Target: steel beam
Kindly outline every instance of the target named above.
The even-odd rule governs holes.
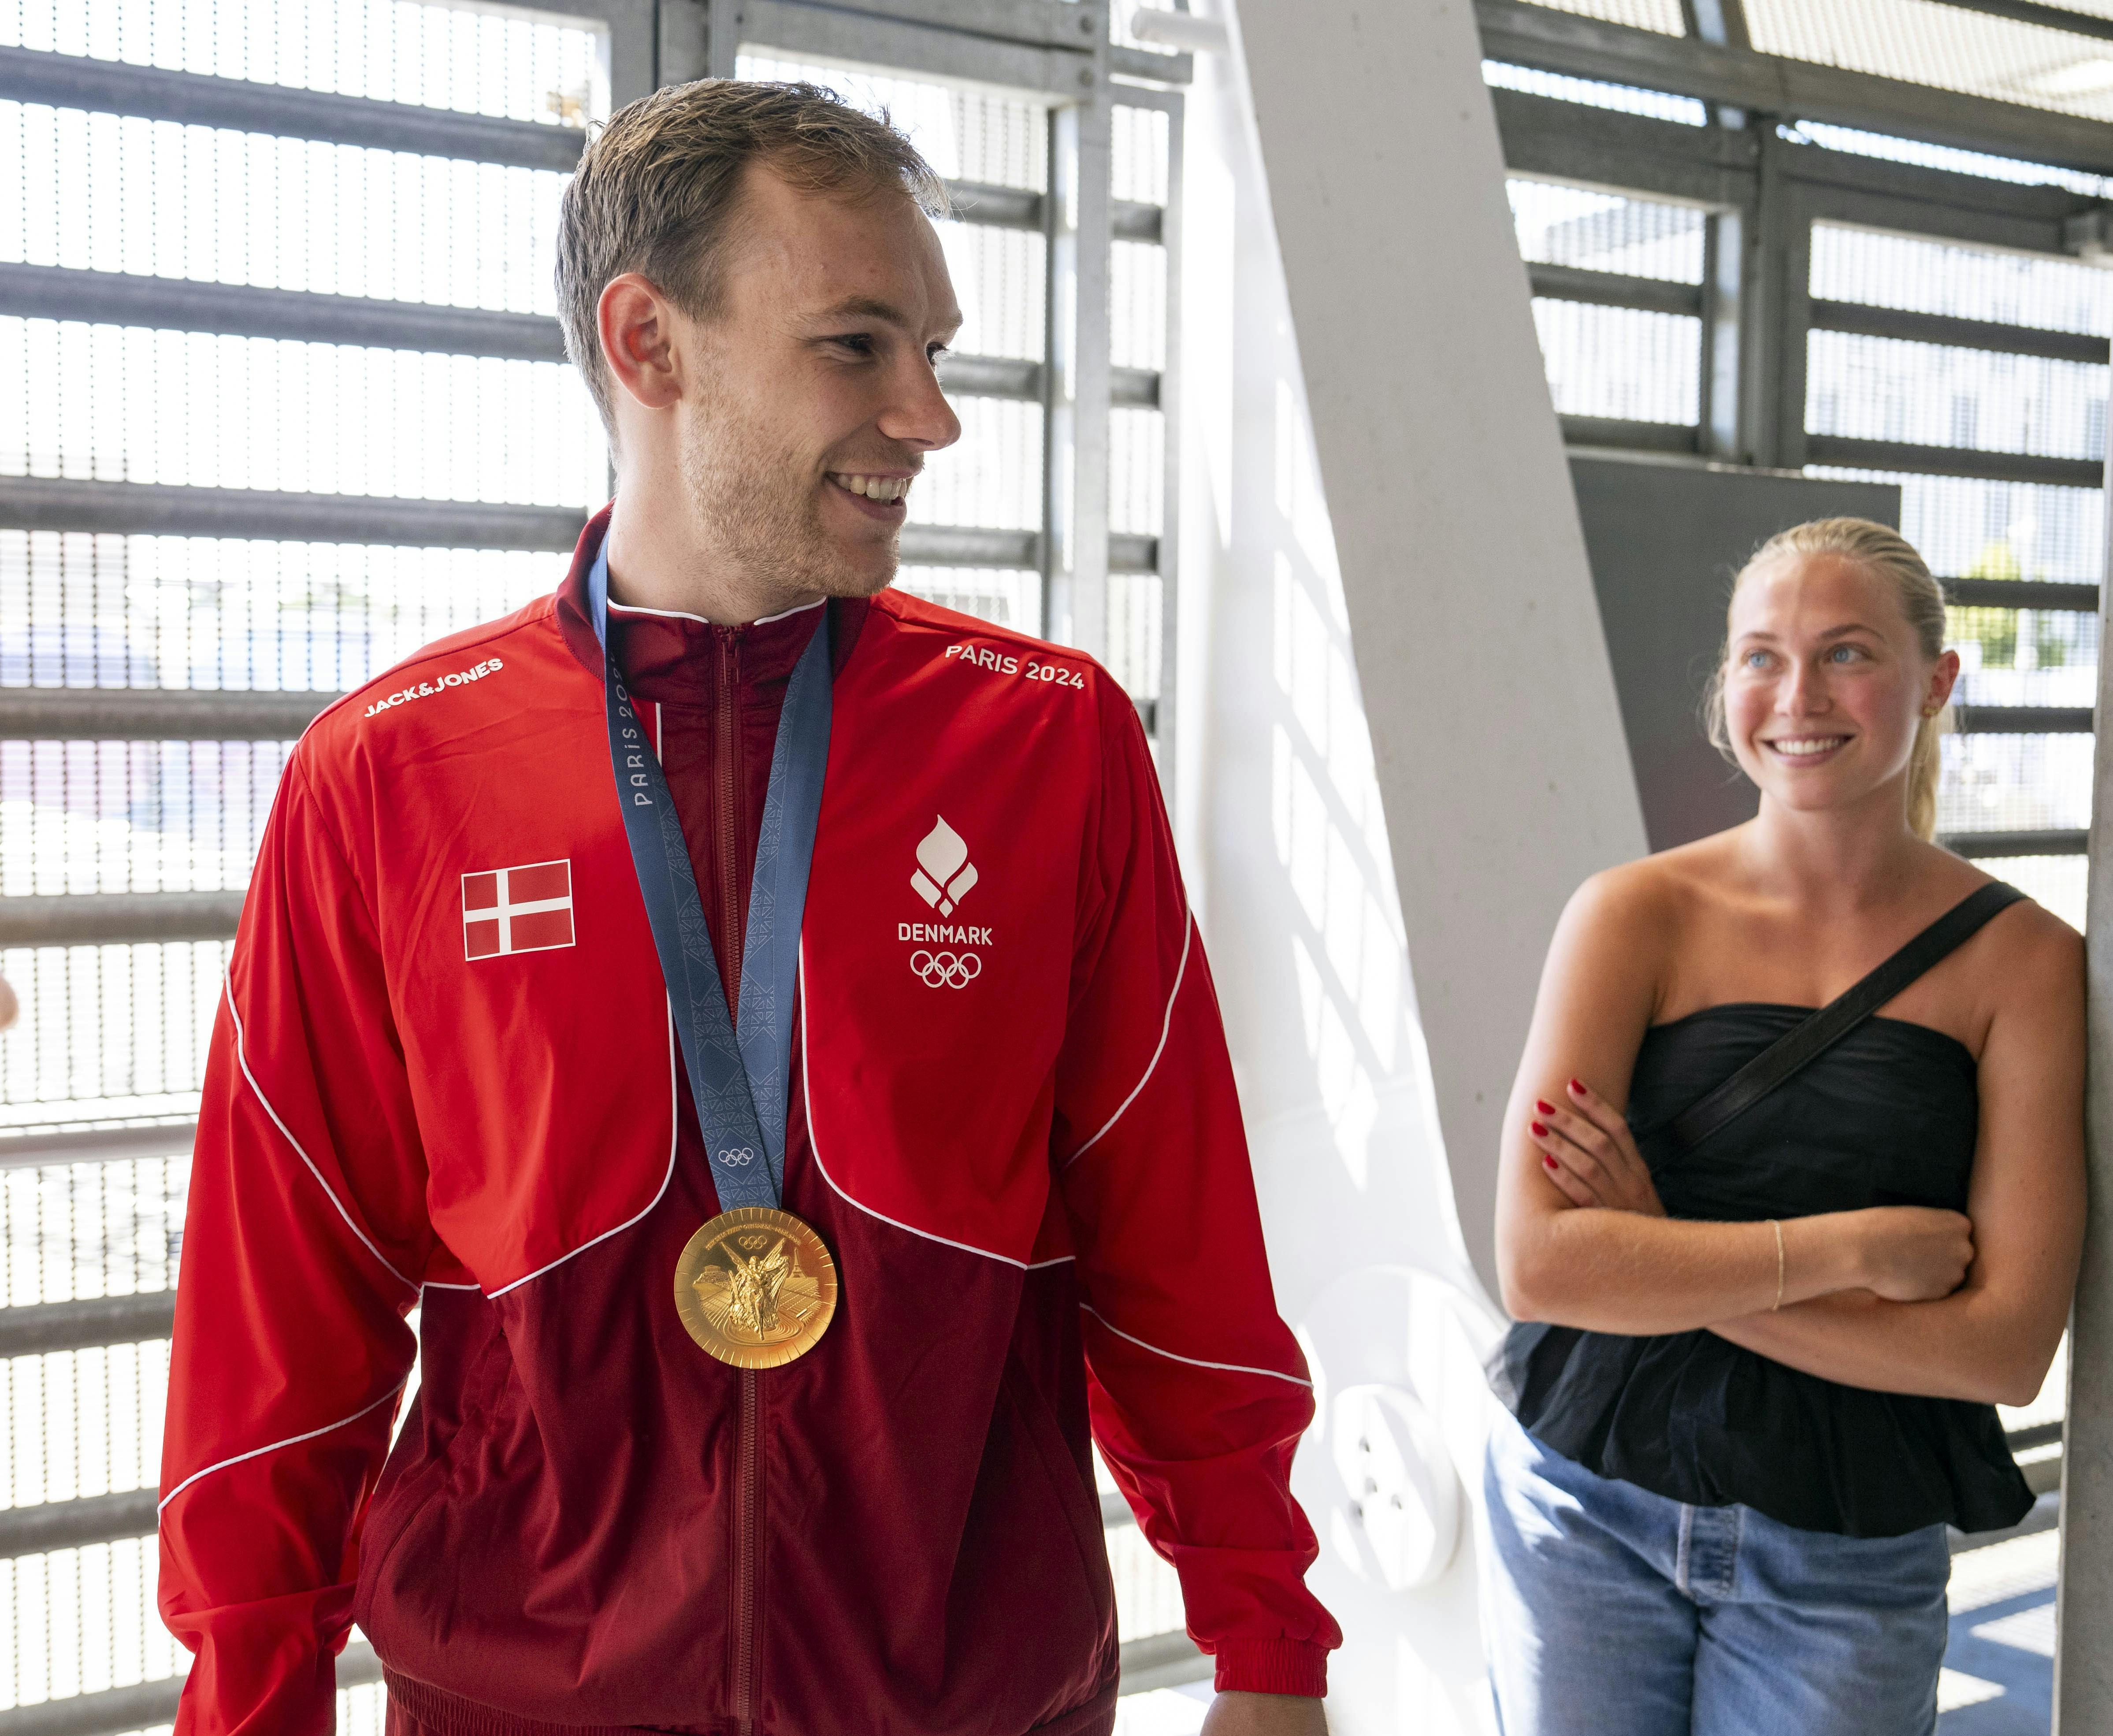
[[[941,360],[938,370],[941,384],[951,394],[988,397],[1020,401],[1040,402],[1045,391],[1043,364],[1030,361],[949,353]],[[1110,403],[1118,407],[1157,408],[1160,402],[1160,376],[1151,369],[1111,368]]]
[[[176,1293],[170,1290],[141,1294],[0,1308],[0,1357],[66,1351],[167,1338],[172,1329]]]
[[[965,181],[947,181],[946,186],[955,220],[990,226],[1039,231],[1043,226],[1043,195],[1034,190]]]
[[[2083,854],[2086,852],[2088,836],[2083,830],[2046,830],[1946,834],[1937,841],[1956,854],[1973,859]]]
[[[2109,357],[2109,340],[2105,335],[2064,331],[1837,301],[1814,300],[1811,303],[1811,328],[1903,341],[1925,343],[2105,367]]]
[[[61,1132],[0,1135],[0,1169],[39,1165],[187,1156],[195,1146],[196,1121],[138,1127],[71,1129]],[[63,1104],[52,1105],[55,1114],[66,1107]]]
[[[0,897],[0,946],[11,947],[202,942],[231,939],[236,932],[244,896],[241,891],[223,891],[124,893]]]
[[[1675,37],[1515,0],[1475,0],[1484,52],[1491,59],[1573,76],[1678,93],[1773,116],[1842,125],[1969,150],[2113,174],[2113,130],[2102,121],[1684,37]]]
[[[570,552],[587,519],[585,509],[422,499],[21,477],[0,477],[0,528],[130,535],[167,535],[307,542]]]
[[[157,1491],[145,1490],[0,1510],[0,1561],[151,1535],[157,1530]]]
[[[1660,197],[1721,207],[1736,206],[1751,197],[1757,153],[1750,135],[1628,114],[1500,88],[1489,92],[1498,116],[1507,166],[1516,174],[1649,193]]]
[[[2098,488],[2104,467],[2099,461],[1861,439],[1809,433],[1805,438],[1805,462],[1815,465],[2090,489]]]
[[[1946,578],[1940,581],[1948,602],[1956,606],[2096,613],[2099,607],[2099,587],[2092,585],[2054,581]]]
[[[0,263],[0,315],[386,349],[561,362],[567,359],[561,329],[556,319],[544,316],[208,283],[130,274]]]
[[[1957,731],[1962,734],[2034,735],[2092,733],[2094,712],[2091,707],[2005,706],[1961,704],[1954,707]]]
[[[741,46],[776,50],[793,57],[991,84],[1075,100],[1093,89],[1096,75],[1093,36],[1067,39],[1061,48],[974,34],[942,24],[920,22],[891,7],[886,13],[808,3],[802,0],[743,0],[737,12]],[[1098,7],[1081,9],[1104,20]]]
[[[883,20],[910,23],[993,40],[1090,53],[1093,39],[1108,25],[1105,9],[1093,3],[1066,4],[1056,0],[828,0],[820,8]]]
[[[144,690],[0,688],[0,740],[157,741],[291,740],[297,738],[322,711],[343,695],[309,690]]]
[[[156,1682],[50,1701],[0,1712],[0,1736],[107,1736],[173,1723],[181,1699],[184,1677],[175,1677]],[[382,1668],[371,1647],[363,1641],[348,1644],[335,1661],[335,1685],[343,1688],[381,1681]]]
[[[1535,296],[1591,304],[1699,317],[1703,310],[1704,294],[1702,285],[1634,276],[1544,262],[1529,262],[1527,269]]]
[[[582,130],[196,74],[18,48],[0,48],[0,99],[382,149],[567,172],[575,166],[585,139]]]
[[[1699,430],[1692,426],[1565,414],[1559,417],[1566,445],[1695,454],[1699,449]]]

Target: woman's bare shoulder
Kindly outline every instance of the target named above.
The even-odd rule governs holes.
[[[1727,851],[1716,836],[1609,868],[1587,878],[1573,895],[1563,922],[1571,945],[1598,959],[1618,955],[1629,973],[1657,984],[1696,927],[1697,919],[1720,891],[1728,867]]]

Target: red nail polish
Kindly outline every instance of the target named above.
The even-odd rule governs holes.
[[[1587,1089],[1581,1080],[1574,1078],[1568,1082],[1568,1088],[1572,1092],[1582,1096]]]
[[[1551,1103],[1540,1100],[1536,1100],[1536,1109],[1544,1115],[1554,1114],[1554,1107]]]
[[[1542,1160],[1545,1167],[1551,1171],[1555,1170],[1558,1167],[1556,1161],[1551,1157],[1545,1155]]]
[[[1531,1130],[1536,1137],[1545,1137],[1548,1133],[1548,1129],[1541,1122],[1535,1121],[1529,1123]]]

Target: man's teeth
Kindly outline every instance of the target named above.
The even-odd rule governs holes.
[[[1771,741],[1768,745],[1777,752],[1794,757],[1814,755],[1830,750],[1843,744],[1846,737],[1785,739]]]
[[[908,491],[912,478],[831,473],[832,480],[851,492],[878,502],[891,502],[901,499]]]

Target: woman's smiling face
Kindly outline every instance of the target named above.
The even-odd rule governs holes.
[[[1727,731],[1739,765],[1769,798],[1795,811],[1816,811],[1857,804],[1887,785],[1905,781],[1918,727],[1947,700],[1960,668],[1956,654],[1948,650],[1933,661],[1925,656],[1891,581],[1839,554],[1786,554],[1749,573],[1732,601],[1723,691]]]

